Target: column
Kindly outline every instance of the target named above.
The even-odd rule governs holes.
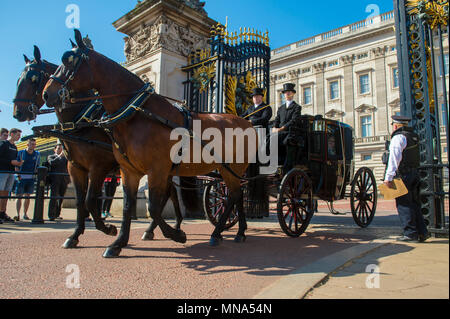
[[[371,50],[375,57],[375,78],[373,79],[372,88],[375,89],[374,91],[377,110],[376,113],[376,121],[375,126],[376,130],[375,135],[388,135],[388,125],[389,119],[387,118],[388,114],[387,91],[386,72],[385,59],[385,47],[379,47]]]
[[[353,69],[353,63],[355,58],[354,54],[350,55],[342,56],[341,59],[343,65],[344,73],[344,110],[345,114],[343,120],[347,124],[355,128],[355,119],[354,114],[355,110],[354,101],[354,92]]]

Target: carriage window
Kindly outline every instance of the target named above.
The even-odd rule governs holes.
[[[327,125],[327,148],[328,158],[333,159],[342,159],[342,144],[340,134],[340,127],[338,126],[331,125]]]
[[[316,120],[314,123],[313,131],[321,131],[319,132],[325,131],[325,121],[321,120]]]
[[[318,154],[322,154],[322,133],[314,132],[312,134],[312,138],[311,153]]]
[[[332,135],[328,135],[327,142],[328,140],[328,156],[331,157],[336,157],[336,141],[334,136]]]

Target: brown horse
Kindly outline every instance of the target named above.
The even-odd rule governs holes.
[[[218,162],[206,163],[202,158],[200,163],[182,163],[178,166],[174,166],[170,156],[172,147],[178,142],[170,139],[171,128],[154,118],[165,119],[183,128],[184,118],[182,113],[162,97],[152,93],[140,108],[148,113],[154,114],[153,119],[138,113],[114,125],[114,139],[123,152],[114,147],[114,154],[121,167],[125,194],[127,201],[124,207],[124,217],[119,237],[104,253],[103,257],[117,257],[128,242],[130,226],[130,213],[136,204],[136,193],[141,177],[148,175],[150,213],[166,237],[182,243],[186,242],[186,234],[180,230],[175,230],[164,221],[161,216],[169,179],[173,176],[199,176],[218,170],[230,191],[230,197],[227,207],[211,237],[210,244],[217,245],[221,239],[221,234],[233,206],[242,196],[239,179],[235,175],[242,176],[252,159],[256,157],[256,151],[250,152],[248,143],[244,145],[245,156],[241,163],[231,162],[227,166]],[[64,54],[60,68],[45,86],[43,97],[49,106],[62,104],[61,97],[70,99],[68,94],[85,92],[95,88],[102,98],[106,112],[112,115],[122,108],[145,85],[141,79],[115,62],[96,52],[87,48],[82,41],[81,32],[74,30],[78,48]],[[253,129],[249,122],[236,116],[228,114],[200,114],[192,113],[193,120],[201,120],[202,131],[213,127],[221,132],[222,155],[230,151],[234,159],[238,158],[236,145],[227,145],[226,129]],[[245,240],[245,231],[247,227],[242,207],[238,207],[239,217],[239,231],[234,241],[240,242]]]
[[[113,173],[118,170],[119,165],[112,154],[112,150],[96,147],[94,143],[79,143],[69,140],[63,141],[66,150],[70,157],[68,164],[68,170],[75,187],[77,200],[77,227],[75,231],[66,241],[62,247],[67,248],[75,248],[79,241],[79,236],[85,232],[85,220],[91,211],[97,229],[109,235],[117,235],[117,228],[113,225],[105,225],[100,216],[100,209],[101,203],[97,200],[101,195],[103,182],[107,174]],[[45,84],[56,70],[57,66],[41,59],[39,48],[35,46],[34,51],[34,60],[30,61],[25,55],[26,66],[18,82],[16,96],[14,100],[14,116],[19,122],[34,120],[44,102],[42,98],[43,89]],[[84,128],[69,134],[75,137],[101,143],[105,145],[111,145],[111,140],[101,128]],[[73,109],[60,112],[57,107],[56,114],[60,123],[72,122],[80,111]],[[176,226],[179,230],[182,221],[182,217],[179,207],[176,191],[172,186],[171,191],[171,197],[174,204],[177,220]],[[153,238],[153,231],[158,225],[153,221],[150,226],[144,234],[143,240],[149,240]],[[82,109],[88,105],[81,105]]]

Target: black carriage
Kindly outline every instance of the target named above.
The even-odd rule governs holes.
[[[317,116],[303,115],[290,134],[290,150],[294,157],[293,168],[283,174],[283,166],[274,174],[262,176],[259,182],[263,183],[267,196],[276,199],[271,201],[272,208],[276,202],[276,211],[281,228],[288,236],[298,237],[305,231],[314,213],[314,206],[319,199],[331,204],[331,211],[334,212],[332,202],[349,197],[353,218],[357,225],[364,228],[370,224],[375,214],[377,202],[377,190],[376,181],[373,173],[368,167],[362,167],[354,175],[354,139],[353,128],[346,124]],[[228,195],[227,189],[223,183],[219,182],[215,184],[210,184],[205,188],[203,196],[203,205],[206,216],[215,225],[224,209]],[[243,180],[244,210],[256,202],[248,197],[250,184]],[[233,210],[225,227],[230,228],[237,222],[237,215]],[[258,203],[262,208],[266,207],[269,213],[269,200],[266,205]],[[351,192],[346,192],[349,187]]]

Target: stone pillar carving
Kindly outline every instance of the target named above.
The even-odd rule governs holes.
[[[191,52],[207,48],[211,27],[218,23],[209,18],[203,8],[204,3],[197,0],[146,0],[139,2],[135,9],[128,13],[113,24],[119,32],[126,34],[124,46],[124,51],[126,59],[125,67],[139,76],[145,75],[145,70],[152,69],[150,80],[155,82],[155,91],[161,94],[180,100],[184,97],[183,83],[186,79],[186,74],[180,69],[188,64],[188,57]]]

